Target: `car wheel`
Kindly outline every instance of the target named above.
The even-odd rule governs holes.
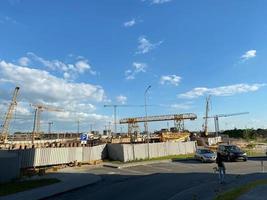
[[[247,158],[244,158],[243,161],[246,162],[247,160]]]
[[[201,157],[201,162],[204,163],[206,161],[202,158]]]

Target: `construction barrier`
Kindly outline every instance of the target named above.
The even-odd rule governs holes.
[[[98,145],[100,146],[88,147],[75,147],[53,148],[39,148],[25,149],[13,150],[5,151],[13,154],[17,154],[20,159],[21,163],[20,165],[21,167],[22,168],[37,167],[54,165],[65,164],[75,162],[87,162],[104,159],[107,155],[106,150],[106,145]]]
[[[108,155],[109,159],[114,160],[118,160],[122,162],[151,158],[162,157],[172,155],[178,155],[194,153],[196,149],[196,143],[194,142],[161,142],[163,143],[137,144],[108,144]]]
[[[124,162],[141,159],[160,157],[171,155],[175,155],[193,153],[195,152],[196,146],[195,142],[162,142],[164,143],[137,144],[106,144],[97,146],[89,147],[77,147],[45,148],[20,149],[14,150],[1,150],[0,153],[5,154],[5,157],[14,157],[14,161],[9,162],[18,162],[20,163],[15,165],[21,168],[26,168],[48,166],[56,165],[65,164],[76,162],[89,162],[106,159],[117,160]],[[5,158],[1,158],[0,162],[5,163]],[[9,166],[9,164],[3,164],[2,168]]]

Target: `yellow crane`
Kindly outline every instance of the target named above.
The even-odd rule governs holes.
[[[40,136],[40,126],[41,116],[41,112],[46,111],[63,112],[63,110],[61,109],[56,108],[45,105],[39,104],[30,104],[35,108],[34,117],[34,121],[32,135],[32,144],[34,144],[35,137]]]
[[[4,120],[4,122],[2,126],[3,127],[2,129],[1,136],[1,140],[5,143],[7,142],[8,132],[11,119],[12,119],[13,113],[17,104],[17,97],[19,89],[19,87],[16,87],[13,93],[13,95],[12,100],[10,104]]]

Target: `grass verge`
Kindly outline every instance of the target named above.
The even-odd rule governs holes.
[[[262,179],[254,181],[251,182],[236,188],[226,192],[218,195],[215,199],[216,200],[235,200],[242,195],[248,192],[252,189],[260,185],[264,185],[267,184],[267,179]]]
[[[148,159],[139,159],[131,161],[126,162],[116,161],[111,161],[107,160],[107,161],[115,164],[119,164],[134,163],[138,162],[151,161],[169,160],[173,160],[186,159],[190,159],[194,158],[194,154],[186,154],[184,155],[173,155],[161,157],[152,158]]]
[[[0,196],[3,196],[16,193],[40,187],[56,183],[60,182],[60,180],[53,178],[49,178],[51,179],[41,179],[22,181],[12,182],[1,184],[0,185]]]

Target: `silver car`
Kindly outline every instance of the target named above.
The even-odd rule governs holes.
[[[195,159],[199,160],[203,162],[215,162],[216,160],[217,154],[214,152],[208,149],[197,149],[195,155]]]

